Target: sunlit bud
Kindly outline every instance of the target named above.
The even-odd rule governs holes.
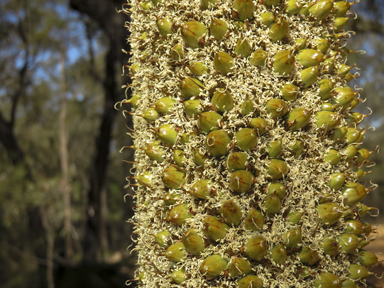
[[[342,194],[344,198],[344,203],[349,206],[353,206],[355,205],[359,202],[364,199],[367,194],[367,189],[362,185],[358,183],[355,183],[351,182],[346,184],[342,190]]]
[[[177,242],[168,247],[165,253],[165,256],[170,260],[174,262],[178,262],[180,261],[186,256],[184,244],[180,242]]]
[[[153,8],[154,5],[153,4],[151,1],[146,1],[140,4],[142,8],[146,11],[148,11],[152,8]]]
[[[242,212],[241,208],[237,203],[232,200],[228,200],[222,204],[220,211],[220,214],[223,220],[229,225],[239,225],[242,217]]]
[[[255,275],[248,275],[238,280],[237,284],[238,286],[238,288],[250,288],[248,287],[257,288],[261,288],[263,287],[263,283],[261,279]]]
[[[211,240],[213,241],[217,241],[224,238],[229,228],[230,227],[226,224],[221,222],[217,217],[213,216],[207,216],[204,220],[204,226],[203,231],[206,236]]]
[[[215,130],[217,131],[210,132],[206,138],[205,140],[205,144],[210,155],[214,157],[218,157],[223,156],[227,154],[227,148],[229,144],[231,141],[231,139],[227,133],[223,130]]]
[[[351,66],[344,64],[340,64],[337,69],[337,74],[341,76],[342,77],[344,77],[348,74],[350,70],[353,66]]]
[[[216,89],[211,100],[211,103],[215,106],[216,110],[223,113],[232,109],[234,105],[233,97],[229,91],[225,89]]]
[[[305,48],[306,48],[307,43],[307,39],[299,38],[300,39],[296,39],[295,42],[295,51],[299,51]]]
[[[203,83],[196,79],[192,78],[187,78],[179,82],[181,83],[179,85],[179,86],[181,94],[184,99],[188,99],[194,96],[195,96],[199,95],[202,89],[204,89],[204,87]]]
[[[355,2],[351,3],[346,0],[344,1],[345,0],[341,1],[334,2],[333,6],[334,6],[334,12],[335,17],[343,17],[348,12],[350,8]]]
[[[344,27],[349,19],[349,17],[339,17],[335,18],[334,22],[336,30],[334,31],[339,32],[344,29]]]
[[[219,276],[227,267],[228,262],[219,255],[211,255],[204,260],[200,268],[200,272],[208,279],[213,279]]]
[[[171,275],[171,279],[177,284],[180,284],[186,280],[187,278],[184,271],[181,269],[177,269],[173,271]]]
[[[347,130],[345,141],[347,144],[358,143],[359,143],[360,136],[362,132],[362,131],[358,129],[353,127],[349,127]]]
[[[327,186],[333,189],[337,190],[341,188],[345,182],[345,181],[347,177],[344,173],[334,173],[330,175],[330,179],[327,183]]]
[[[180,226],[185,223],[188,218],[192,218],[193,216],[190,212],[187,204],[183,204],[173,207],[169,213],[169,215],[166,220],[171,222],[178,226]]]
[[[343,106],[343,108],[346,108],[352,101],[355,97],[355,93],[353,89],[352,88],[347,86],[347,87],[338,88],[334,89],[335,96],[333,98],[333,104]]]
[[[200,153],[199,150],[200,149],[194,149],[193,152],[193,161],[198,165],[204,165],[205,163],[205,161],[208,157],[207,156]]]
[[[237,145],[241,150],[245,151],[254,149],[257,143],[257,133],[254,129],[250,128],[241,128],[235,135]]]
[[[305,3],[305,1],[303,7],[302,5],[299,12],[300,16],[304,18],[305,17],[309,15],[309,4],[311,3]]]
[[[169,232],[165,230],[160,232],[155,235],[155,238],[157,242],[161,247],[166,248],[171,245],[172,241],[172,237],[170,233]]]
[[[137,73],[138,69],[139,71],[140,65],[141,64],[136,63],[130,66],[130,72],[133,74]]]
[[[358,215],[359,217],[363,217],[365,215],[371,210],[376,209],[372,207],[368,207],[367,205],[360,203],[359,202],[356,206],[358,209]]]
[[[254,104],[252,100],[251,101],[247,95],[245,99],[242,103],[240,109],[241,107],[241,112],[242,116],[244,116],[252,112],[253,112],[254,108]]]
[[[341,288],[357,288],[356,284],[354,284],[356,283],[348,279],[344,281],[343,282]]]
[[[332,72],[335,66],[335,59],[334,57],[330,57],[330,58],[325,59],[321,70],[323,74],[332,74]]]
[[[203,180],[199,180],[192,186],[190,191],[189,192],[189,193],[197,198],[202,199],[207,199],[207,198],[212,196],[215,195],[215,190],[213,189],[211,180],[207,179],[201,179]]]
[[[137,108],[140,102],[141,98],[141,94],[134,94],[130,99],[126,100],[125,99],[125,103],[129,103],[130,104],[134,107]]]
[[[284,161],[276,159],[271,159],[270,163],[268,166],[267,172],[273,179],[277,180],[282,178],[286,175],[288,174],[289,170],[288,165]]]
[[[347,133],[348,128],[346,127],[338,127],[334,129],[329,137],[335,144],[342,143],[340,142],[344,141],[345,137]]]
[[[293,70],[294,69],[295,57],[291,52],[287,50],[284,50],[279,52],[272,58],[273,62],[273,71],[281,75],[289,76],[290,74]]]
[[[182,60],[184,57],[183,45],[181,44],[176,44],[171,50],[171,56],[173,60],[178,61]]]
[[[330,132],[332,130],[339,124],[340,120],[340,116],[338,113],[326,111],[321,111],[316,113],[316,122],[315,122],[318,128],[323,128]]]
[[[361,249],[368,245],[372,240],[365,237],[360,237],[359,239],[359,243],[358,248]]]
[[[154,184],[153,179],[153,174],[149,172],[143,172],[145,173],[135,176],[135,178],[140,185],[142,185],[146,186],[150,188],[152,188]]]
[[[309,12],[319,21],[323,20],[324,19],[328,16],[332,9],[334,0],[319,0],[321,1],[317,1],[309,7]]]
[[[195,229],[190,229],[186,231],[185,231],[183,236],[182,238],[182,242],[184,245],[187,252],[195,256],[198,256],[204,251],[205,247],[203,239],[196,231]]]
[[[372,226],[367,222],[363,220],[360,221],[363,223],[363,234],[367,237],[369,236],[372,231]]]
[[[299,63],[305,67],[309,67],[318,65],[319,64],[323,61],[324,61],[324,55],[322,52],[312,49],[304,49],[300,51],[296,57],[296,59]]]
[[[180,199],[181,195],[179,193],[171,192],[169,193],[168,193],[163,197],[164,203],[168,205],[172,205],[176,204],[179,199]]]
[[[273,13],[269,12],[265,12],[260,14],[262,20],[262,24],[266,25],[268,27],[274,23],[275,17]]]
[[[341,155],[338,151],[331,149],[329,152],[324,155],[324,161],[330,163],[331,165],[335,165],[339,163],[341,159]]]
[[[302,141],[296,140],[294,144],[290,146],[289,147],[290,150],[293,156],[294,155],[296,157],[300,156],[303,153],[304,149],[304,143]]]
[[[213,65],[215,69],[225,75],[226,75],[231,72],[234,64],[234,59],[230,55],[225,52],[219,52],[215,54]]]
[[[338,251],[339,247],[338,243],[335,239],[331,238],[327,238],[322,242],[321,247],[323,249],[324,253],[330,256],[334,256]]]
[[[210,27],[210,34],[217,40],[222,40],[225,35],[227,34],[228,28],[227,22],[224,21],[224,20],[213,18]]]
[[[208,69],[206,65],[202,63],[197,61],[192,61],[194,62],[190,62],[188,66],[187,66],[193,74],[198,75],[196,76],[201,76],[205,74],[206,74]]]
[[[217,130],[219,121],[222,117],[221,115],[216,112],[212,111],[207,111],[209,112],[204,112],[200,114],[198,121],[198,126],[200,130],[206,133],[208,133],[214,130]]]
[[[232,13],[233,17],[237,19],[237,18],[241,21],[243,21],[247,19],[251,19],[253,18],[253,14],[255,10],[255,5],[253,1],[251,0],[235,0],[233,4],[233,11]]]
[[[335,203],[330,202],[322,204],[321,204],[317,206],[317,209],[319,217],[321,224],[330,225],[332,225],[338,222],[342,215],[342,211],[341,207],[337,204]]]
[[[269,158],[279,158],[281,155],[283,149],[282,140],[280,139],[274,141],[269,143],[267,147],[267,151],[268,151]]]
[[[373,152],[371,152],[366,149],[362,148],[357,151],[357,158],[356,163],[360,165],[361,164],[368,159],[368,158],[371,154]]]
[[[316,49],[324,54],[326,54],[326,53],[328,50],[330,46],[330,42],[326,39],[320,39],[316,40]]]
[[[331,92],[333,88],[333,84],[331,80],[327,79],[323,79],[318,82],[318,84],[320,89],[319,91],[319,95],[322,100],[326,100],[330,98],[332,96]]]
[[[352,75],[350,72],[346,74],[345,79],[347,83],[348,83],[360,75]]]
[[[241,31],[243,31],[246,27],[245,23],[244,23],[240,21],[234,21],[233,24],[235,29]]]
[[[367,115],[362,114],[358,112],[352,112],[354,113],[349,113],[347,117],[345,119],[348,125],[352,123],[360,124],[364,119]]]
[[[250,64],[257,67],[263,67],[265,64],[267,56],[267,54],[264,50],[260,49],[259,49],[255,51],[251,54],[251,56],[248,61],[249,61]]]
[[[201,109],[200,100],[186,100],[188,101],[184,101],[183,103],[185,110],[186,114],[191,117],[193,118],[197,116],[201,111]]]
[[[264,119],[260,118],[252,118],[249,123],[249,127],[250,127],[256,130],[259,136],[263,135],[266,131],[267,130],[268,124]]]
[[[349,274],[346,276],[354,280],[359,280],[367,278],[371,273],[370,273],[368,269],[361,265],[355,264],[351,264],[349,268]]]
[[[159,5],[157,4],[162,3],[162,0],[151,0],[154,6]]]
[[[319,259],[319,257],[318,252],[313,250],[308,247],[310,246],[303,246],[298,254],[298,257],[303,264],[308,265],[314,265]]]
[[[282,100],[274,98],[273,98],[266,103],[266,109],[267,111],[273,119],[280,118],[284,116],[288,113],[288,106],[286,102]]]
[[[330,103],[324,102],[326,103],[322,103],[321,108],[322,111],[326,111],[333,112],[336,108],[336,106]]]
[[[346,228],[344,232],[346,233],[350,233],[355,235],[358,236],[363,232],[363,223],[357,220],[348,220],[346,223]]]
[[[351,162],[354,158],[356,155],[358,151],[357,147],[354,145],[349,145],[343,150],[343,155],[345,156],[345,160],[348,162]]]
[[[338,238],[339,247],[340,251],[344,251],[345,253],[349,253],[353,251],[358,247],[359,243],[359,239],[356,235],[348,233],[343,233],[345,234],[341,234]]]
[[[173,99],[169,97],[165,97],[161,98],[155,102],[155,107],[156,111],[160,113],[164,113],[168,114],[173,112],[176,101]]]
[[[155,129],[155,132],[158,137],[163,143],[167,145],[172,146],[175,144],[177,137],[178,134],[177,129],[170,124],[163,124]]]
[[[230,183],[229,185],[230,189],[236,193],[243,193],[248,192],[251,188],[254,182],[254,177],[252,173],[248,171],[244,170],[240,170],[233,172],[231,175]]]
[[[153,122],[159,118],[160,118],[160,116],[158,112],[153,108],[148,108],[143,112],[142,117],[149,123]]]
[[[194,48],[200,48],[204,46],[204,40],[202,39],[203,35],[207,32],[207,28],[201,23],[197,21],[191,21],[182,25],[181,30],[181,35],[183,40],[189,47]]]
[[[159,32],[162,36],[167,36],[167,35],[172,33],[172,24],[167,18],[163,18],[157,21],[157,25]]]
[[[232,258],[228,268],[228,272],[230,276],[231,277],[235,277],[240,276],[244,274],[248,274],[252,271],[252,267],[248,260],[238,257],[234,257],[236,258]]]
[[[264,205],[266,209],[266,214],[269,216],[271,216],[279,212],[281,208],[281,201],[279,197],[274,194],[269,194],[264,200]]]
[[[227,169],[231,172],[233,172],[239,170],[246,170],[247,156],[245,153],[241,152],[233,152],[235,153],[231,153],[227,158],[225,164],[226,162]]]
[[[251,51],[251,47],[247,39],[244,39],[242,36],[238,41],[235,48],[235,53],[239,56],[245,58],[246,58],[250,55]]]
[[[367,174],[370,174],[367,172],[365,172],[361,169],[357,167],[355,167],[352,169],[357,178],[359,179],[363,177]]]
[[[185,153],[181,150],[175,150],[173,156],[175,162],[179,167],[183,167],[186,160],[186,158]]]
[[[273,42],[276,42],[282,40],[288,36],[289,32],[289,26],[288,22],[284,19],[277,19],[275,23],[269,28],[269,36]]]
[[[377,263],[378,262],[378,258],[374,253],[367,251],[360,251],[357,258],[361,265],[364,266],[371,266]]]
[[[293,15],[299,13],[300,10],[303,5],[303,2],[298,0],[288,0],[286,4],[286,7],[285,12],[289,15]]]
[[[303,108],[295,108],[289,113],[286,122],[287,126],[290,131],[294,131],[305,127],[309,122],[311,114],[311,111],[308,110]]]
[[[260,261],[266,256],[268,247],[267,242],[265,238],[261,236],[257,236],[250,238],[247,242],[245,246],[245,252],[247,256],[251,259],[256,261]]]
[[[317,66],[313,66],[305,69],[300,72],[303,88],[307,88],[311,86],[317,79],[319,71]]]
[[[276,246],[270,251],[269,255],[270,259],[274,261],[275,263],[280,265],[284,263],[286,261],[287,257],[287,252],[284,246],[284,245],[281,244]]]
[[[286,188],[282,183],[278,182],[273,182],[268,186],[267,195],[275,194],[281,201],[284,197],[286,192]]]
[[[164,161],[164,160],[163,156],[165,155],[165,151],[164,150],[160,144],[160,141],[155,141],[157,142],[149,143],[144,149],[145,153],[153,160],[155,160],[160,163]]]
[[[210,9],[214,8],[216,4],[216,0],[200,0],[201,5],[201,9],[204,10]]]
[[[337,276],[331,273],[326,272],[324,273],[319,274],[318,280],[315,280],[313,286],[315,288],[341,288],[342,282]]]
[[[302,233],[301,228],[295,228],[283,234],[282,238],[284,241],[285,247],[289,250],[296,248],[301,241],[302,239]]]
[[[299,87],[296,86],[292,84],[286,84],[282,89],[281,87],[282,97],[282,98],[288,101],[292,101],[296,100],[297,96],[299,92]]]
[[[172,165],[163,171],[162,176],[162,180],[164,184],[167,188],[174,189],[180,189],[182,184],[186,183],[186,175],[184,171],[180,170],[180,168],[175,165]]]
[[[293,212],[288,213],[287,217],[287,221],[291,224],[294,225],[298,224],[301,220],[302,217],[304,213],[305,212],[295,211]]]
[[[248,230],[254,231],[258,231],[262,229],[264,224],[265,224],[265,218],[261,212],[253,208],[251,209],[250,209],[244,221],[244,228]]]

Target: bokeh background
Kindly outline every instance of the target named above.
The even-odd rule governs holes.
[[[121,111],[130,109],[129,104],[116,111],[113,105],[126,97],[122,86],[129,84],[126,66],[129,56],[128,33],[124,25],[129,22],[129,16],[118,12],[127,1],[120,0],[0,0],[0,282],[2,288],[31,287],[82,287],[103,288],[124,287],[127,280],[134,278],[135,253],[130,254],[128,248],[132,243],[132,225],[127,221],[132,215],[133,204],[130,188],[126,186],[132,165],[122,160],[133,160],[133,150],[125,147],[132,146],[127,127],[132,127],[130,117],[124,118]],[[356,31],[357,35],[350,38],[347,47],[358,52],[350,53],[349,64],[357,66],[351,72],[362,74],[351,82],[351,87],[363,88],[362,97],[367,100],[358,109],[360,113],[371,114],[361,125],[367,129],[363,147],[373,151],[384,142],[384,0],[365,0],[351,8],[358,14],[358,19],[350,19],[345,30]],[[364,203],[384,210],[384,155],[376,152],[369,157],[372,173],[361,179],[364,184],[375,183],[380,187],[368,195]],[[384,253],[383,216],[372,210],[372,216],[364,217],[377,228],[371,237],[377,236],[368,249]],[[378,277],[384,272],[381,262],[373,268]],[[371,276],[372,283],[384,285],[383,280]]]

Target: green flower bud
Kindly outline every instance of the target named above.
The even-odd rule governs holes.
[[[311,270],[307,267],[303,266],[304,267],[300,267],[297,271],[296,274],[299,279],[307,278],[308,277],[312,275],[312,274]]]
[[[334,12],[335,17],[343,17],[348,12],[350,8],[354,3],[351,3],[347,1],[335,1],[333,4],[334,10],[333,14]]]
[[[363,266],[356,264],[351,264],[349,268],[349,272],[351,272],[346,276],[354,280],[361,280],[366,278],[371,274],[368,269]]]
[[[349,206],[353,206],[364,199],[367,193],[367,189],[362,185],[358,183],[354,183],[350,182],[352,183],[347,183],[342,190],[342,194],[344,198],[344,203]]]
[[[263,283],[261,279],[255,275],[248,275],[238,280],[237,284],[238,286],[238,288],[250,288],[248,287],[257,288],[263,288]]]
[[[248,230],[254,231],[258,231],[262,229],[264,224],[265,224],[265,218],[261,212],[253,208],[251,208],[248,213],[244,221],[244,228]]]
[[[326,54],[326,53],[328,50],[330,46],[330,42],[326,39],[318,39],[316,42],[316,49],[324,54]]]
[[[280,212],[281,206],[281,201],[279,197],[274,194],[269,194],[264,200],[264,205],[266,209],[266,213],[268,216],[272,216],[277,213]]]
[[[284,200],[283,199],[286,193],[286,188],[282,183],[278,182],[273,182],[268,186],[267,195],[275,194],[280,200]]]
[[[295,211],[293,212],[289,212],[287,216],[287,220],[290,224],[295,225],[297,225],[301,220],[302,216],[304,213],[305,212]]]
[[[249,61],[250,64],[257,67],[261,67],[265,66],[266,59],[267,57],[267,53],[263,50],[261,49],[259,49],[255,51],[251,54],[251,56],[248,61]]]
[[[346,228],[344,232],[346,233],[350,233],[356,235],[356,236],[360,236],[360,235],[363,231],[363,223],[357,220],[348,220],[346,223]]]
[[[245,99],[242,103],[240,109],[241,107],[241,112],[242,116],[244,116],[252,112],[253,112],[254,107],[254,103],[250,100],[248,96],[247,95]]]
[[[233,172],[239,170],[246,170],[247,156],[245,153],[241,152],[233,152],[235,153],[231,153],[227,158],[225,164],[226,162],[227,169],[231,172]]]
[[[339,163],[341,159],[341,155],[338,151],[331,149],[329,152],[324,155],[324,161],[330,163],[331,165],[335,165]]]
[[[138,71],[140,67],[140,64],[136,63],[131,66],[130,67],[130,71],[132,74],[136,74]]]
[[[347,123],[347,125],[354,123],[357,125],[361,123],[366,116],[360,113],[356,112],[352,113],[349,113],[345,119]]]
[[[336,17],[334,21],[334,23],[336,30],[334,31],[339,32],[344,29],[344,27],[349,19],[349,17]]]
[[[251,47],[247,39],[241,37],[238,41],[235,48],[235,53],[239,56],[245,58],[246,58],[250,55],[251,51]]]
[[[341,64],[338,68],[337,70],[337,74],[342,77],[344,77],[348,74],[350,70],[353,66],[350,66],[345,64]]]
[[[359,245],[359,238],[355,235],[348,233],[344,233],[346,234],[341,234],[338,238],[339,247],[340,251],[343,251],[348,254],[349,253],[355,250]]]
[[[223,156],[227,154],[227,148],[229,144],[231,141],[231,139],[227,133],[223,130],[215,130],[217,131],[210,132],[206,138],[205,143],[207,149],[210,154],[214,157],[218,157]]]
[[[231,277],[235,277],[240,276],[244,274],[248,274],[252,271],[252,267],[248,260],[238,257],[236,257],[231,260],[231,261],[228,268],[228,272],[230,276]]]
[[[289,170],[288,166],[284,161],[275,159],[271,159],[270,163],[268,167],[267,172],[273,179],[277,180],[282,178],[286,175],[288,174]]]
[[[331,188],[332,189],[337,190],[341,188],[344,184],[347,177],[344,173],[334,173],[330,175],[330,179],[327,183],[327,186]]]
[[[327,111],[332,112],[336,109],[336,106],[330,103],[325,103],[327,102],[323,103],[322,102],[322,106],[321,110],[323,111]]]
[[[211,255],[204,260],[200,268],[200,272],[208,279],[213,279],[218,277],[227,267],[228,262],[219,255]]]
[[[323,74],[333,74],[333,70],[335,65],[335,59],[334,57],[330,57],[330,58],[325,59],[321,70]]]
[[[193,160],[195,163],[196,164],[200,166],[200,165],[204,165],[205,163],[205,161],[208,157],[205,155],[200,153],[198,149],[194,149],[193,152]]]
[[[234,59],[230,55],[225,52],[217,52],[214,58],[213,66],[216,70],[225,75],[226,75],[231,72],[234,65]]]
[[[146,186],[150,188],[152,188],[154,184],[153,181],[153,174],[149,172],[143,172],[145,173],[136,176],[135,178],[138,182],[141,185]]]
[[[334,93],[337,94],[333,97],[332,102],[333,104],[342,106],[344,110],[352,101],[355,97],[355,93],[353,89],[347,86],[347,87],[338,88],[334,89]]]
[[[192,218],[193,216],[190,212],[190,211],[187,204],[182,204],[172,208],[169,213],[169,215],[166,220],[171,222],[178,226],[180,226],[185,223],[188,218]]]
[[[287,117],[286,124],[289,130],[291,131],[295,131],[305,127],[309,122],[310,121],[311,111],[303,108],[293,108]]]
[[[172,192],[168,193],[163,197],[163,199],[165,203],[165,204],[169,205],[173,205],[177,203],[177,202],[181,197],[182,196],[178,193]]]
[[[372,226],[368,223],[365,221],[361,220],[361,221],[363,224],[363,234],[367,237],[369,236],[372,231]]]
[[[356,284],[352,281],[348,279],[344,281],[343,282],[341,287],[344,288],[357,288]]]
[[[230,110],[234,107],[234,103],[233,98],[231,94],[228,90],[224,89],[216,89],[211,100],[211,103],[215,106],[216,110],[222,113],[223,113]]]
[[[165,253],[165,256],[170,260],[174,262],[179,262],[183,259],[184,259],[186,255],[185,250],[184,244],[180,242],[177,242],[168,247]]]
[[[208,179],[201,179],[203,180],[199,180],[192,186],[190,191],[189,192],[190,194],[199,199],[206,199],[215,195],[215,190],[212,186],[212,181]]]
[[[285,12],[289,15],[293,15],[299,13],[302,6],[305,4],[298,0],[288,0],[286,4],[286,7]]]
[[[183,45],[181,44],[176,44],[171,50],[171,56],[173,60],[178,61],[182,60],[184,58],[184,54]]]
[[[285,39],[289,34],[289,26],[288,22],[284,19],[277,19],[275,23],[269,28],[269,36],[273,42],[276,42]]]
[[[137,108],[139,103],[141,99],[141,94],[135,94],[129,99],[124,101],[126,102],[123,103],[128,103],[132,105],[133,107]]]
[[[342,215],[341,207],[338,204],[329,202],[327,203],[321,204],[317,206],[317,209],[319,216],[321,224],[330,225],[332,225],[338,222]]]
[[[190,117],[194,118],[195,117],[199,114],[200,114],[201,110],[200,100],[188,100],[183,102],[186,114]]]
[[[310,246],[303,246],[298,254],[298,257],[303,264],[308,265],[314,265],[319,259],[319,257],[318,252],[313,250],[308,247]]]
[[[253,18],[253,14],[255,10],[255,5],[253,1],[251,0],[235,0],[233,3],[233,10],[232,14],[234,18],[238,19],[243,22],[244,20]]]
[[[154,107],[157,112],[162,113],[169,114],[173,112],[174,110],[174,106],[176,102],[175,100],[169,97],[165,97],[161,98],[155,102],[155,107]]]
[[[154,6],[156,6],[161,3],[162,3],[162,0],[151,0]]]
[[[304,39],[300,38],[295,40],[296,46],[295,50],[298,51],[302,50],[302,49],[306,48],[307,43],[307,39]]]
[[[181,30],[181,35],[183,40],[189,47],[194,48],[200,48],[204,46],[205,42],[203,38],[202,38],[205,33],[207,32],[207,28],[201,23],[197,21],[191,21],[182,25]]]
[[[235,135],[238,147],[242,150],[245,151],[254,149],[257,143],[257,134],[255,130],[251,128],[241,128]]]
[[[276,246],[270,251],[270,259],[274,261],[276,264],[280,265],[284,263],[286,261],[287,257],[287,251],[284,246],[284,245],[281,244]]]
[[[282,238],[284,242],[285,246],[288,250],[290,250],[297,247],[300,242],[301,242],[302,238],[302,233],[301,228],[295,228],[283,234]]]
[[[160,144],[161,141],[155,141],[157,142],[149,143],[144,149],[145,153],[153,160],[158,161],[156,162],[162,163],[164,160],[165,151],[164,150]]]
[[[259,118],[252,118],[249,123],[249,127],[250,127],[256,130],[258,134],[258,136],[264,135],[267,129],[268,125],[268,123],[264,119],[257,117]]]
[[[354,145],[349,145],[344,149],[343,153],[347,162],[351,162],[354,158],[356,155],[358,151],[357,147]]]
[[[198,256],[204,251],[205,247],[203,238],[197,233],[195,229],[190,229],[186,231],[185,231],[183,236],[182,238],[182,242],[184,245],[187,252],[195,256]]]
[[[172,33],[172,23],[166,18],[162,18],[156,22],[159,32],[162,36],[166,37],[167,35]]]
[[[240,21],[234,21],[233,24],[235,29],[241,31],[245,30],[246,28],[246,27],[245,23],[244,23]]]
[[[269,114],[270,114],[271,118],[275,119],[280,118],[284,116],[288,113],[288,107],[285,101],[279,99],[273,98],[266,103],[266,109]]]
[[[204,112],[200,114],[198,121],[198,126],[200,130],[206,133],[210,133],[212,131],[217,130],[220,119],[221,121],[222,116],[219,114],[213,111],[207,111],[209,112]]]
[[[324,19],[328,16],[332,9],[334,0],[319,0],[321,1],[317,1],[309,7],[309,13],[310,13],[319,21],[323,20]]]
[[[319,95],[322,100],[326,100],[330,98],[331,98],[332,95],[331,92],[334,86],[333,85],[332,81],[328,79],[323,79],[318,82],[318,84],[320,89],[319,91]]]
[[[161,247],[166,248],[170,246],[172,242],[172,238],[171,234],[167,231],[165,230],[160,232],[155,235],[155,238],[157,242]]]
[[[249,258],[256,261],[260,261],[266,256],[267,252],[268,246],[267,242],[265,238],[261,236],[256,236],[249,239],[248,240],[245,246],[245,253],[247,256]]]
[[[222,40],[227,33],[228,29],[228,25],[227,24],[224,20],[213,18],[210,27],[210,34],[217,40]]]
[[[203,10],[212,9],[214,8],[216,4],[216,0],[200,0],[201,5],[201,9]]]
[[[378,262],[378,258],[374,253],[367,251],[360,251],[358,254],[357,259],[360,263],[361,265],[366,267],[371,266],[377,263]]]
[[[175,162],[179,167],[183,167],[186,160],[187,159],[184,152],[181,150],[175,150],[173,156]]]
[[[347,73],[345,76],[346,83],[348,83],[359,76],[360,75],[355,74],[355,75],[350,74],[352,73]]]
[[[143,113],[142,117],[149,123],[151,123],[160,118],[160,116],[158,112],[153,108],[147,108]]]
[[[162,180],[165,186],[170,189],[180,189],[182,184],[186,183],[186,175],[184,171],[180,170],[180,168],[175,165],[172,165],[163,171],[162,176]]]
[[[304,143],[302,141],[296,140],[294,144],[290,146],[289,147],[290,150],[293,156],[297,157],[301,155],[303,153],[304,149]]]
[[[221,222],[217,217],[213,216],[207,216],[204,220],[204,224],[203,233],[211,240],[216,242],[217,241],[224,238],[227,233],[229,226],[226,224]]]
[[[362,148],[364,149],[359,149],[357,152],[357,158],[356,163],[359,165],[363,164],[363,162],[365,162],[371,154],[371,152],[366,149]]]
[[[299,87],[296,86],[292,84],[286,84],[281,90],[282,94],[282,98],[287,101],[292,101],[296,100],[297,96],[299,92]]]
[[[263,0],[263,4],[268,7],[272,6],[276,6],[280,4],[281,0]]]
[[[342,284],[342,281],[335,275],[331,273],[325,272],[327,273],[323,273],[319,274],[319,277],[320,279],[314,281],[314,288],[341,288]],[[319,2],[323,2],[325,1],[321,1]],[[334,0],[329,0],[332,1]],[[326,1],[328,0],[324,0]]]
[[[142,8],[146,11],[148,11],[152,9],[153,7],[153,3],[150,1],[146,1],[140,4]]]
[[[269,157],[270,158],[280,158],[280,156],[282,152],[283,148],[282,144],[282,140],[280,139],[278,139],[268,144],[267,149]]]
[[[260,14],[262,20],[262,24],[267,26],[268,27],[274,23],[275,19],[275,17],[273,13],[269,12],[265,12]]]
[[[222,204],[220,211],[220,214],[222,218],[227,224],[232,225],[239,225],[242,217],[242,211],[240,206],[232,200],[228,200]]]
[[[307,88],[311,86],[317,79],[319,71],[317,66],[313,66],[305,69],[300,72],[303,88]]]
[[[330,256],[334,256],[338,252],[339,246],[338,242],[335,239],[331,238],[327,238],[322,242],[321,247],[322,248],[324,253]]]
[[[301,7],[299,12],[300,16],[304,18],[304,17],[308,16],[310,12],[309,13],[309,8],[310,2],[308,3],[303,3],[305,4]]]
[[[248,171],[244,170],[240,170],[233,172],[231,175],[230,183],[229,185],[230,189],[236,193],[244,193],[249,191],[253,185],[254,183],[254,177],[252,173]]]
[[[329,137],[335,144],[341,143],[345,138],[347,131],[348,128],[346,127],[338,127],[334,129]]]
[[[295,66],[295,57],[292,53],[292,52],[287,50],[283,50],[279,52],[272,58],[273,62],[273,68],[272,70],[280,75],[289,76],[293,70]]]
[[[359,203],[356,205],[358,214],[359,217],[363,217],[365,215],[371,210],[376,209],[372,207],[368,207],[367,205],[360,203]]]
[[[204,87],[203,83],[196,79],[192,78],[187,78],[181,81],[179,86],[181,94],[184,99],[188,99],[194,96],[198,96],[201,92]]]
[[[193,61],[192,63],[191,61],[187,67],[191,70],[190,71],[197,76],[201,76],[207,73],[208,69],[206,65],[202,63],[197,61]]]
[[[187,278],[184,271],[181,269],[177,269],[173,271],[171,275],[171,279],[177,284],[180,284],[184,282]]]
[[[322,52],[312,49],[304,49],[300,51],[296,57],[296,59],[299,63],[305,67],[308,67],[315,66],[319,64],[324,61],[324,55]]]

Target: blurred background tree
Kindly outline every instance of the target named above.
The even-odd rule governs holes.
[[[120,87],[130,81],[121,72],[129,57],[121,49],[129,51],[125,22],[129,20],[129,16],[117,13],[126,0],[0,0],[0,245],[0,282],[5,288],[22,287],[122,287],[127,279],[133,279],[134,255],[130,255],[126,249],[131,243],[132,227],[126,222],[132,215],[132,198],[124,199],[124,195],[131,194],[129,187],[124,190],[126,176],[130,174],[130,166],[121,160],[133,158],[133,149],[125,149],[121,155],[119,148],[133,144],[125,133],[132,122],[122,117],[114,108],[114,104],[125,97],[125,91]],[[369,114],[368,106],[375,112],[362,123],[369,131],[375,125],[377,132],[366,132],[364,147],[372,150],[384,141],[384,111],[381,107],[384,73],[384,28],[381,0],[367,0],[352,7],[359,17],[350,22],[346,30],[356,31],[357,35],[348,40],[348,48],[358,51],[365,50],[365,55],[359,52],[349,54],[349,64],[361,68],[362,74],[350,84],[364,90],[361,96],[367,99],[360,112]],[[374,182],[384,187],[382,173],[384,163],[382,155],[374,153],[369,159],[377,164],[372,173],[363,178],[365,183]],[[383,209],[383,188],[379,188],[367,197],[366,203]],[[384,222],[381,216],[369,221]]]

